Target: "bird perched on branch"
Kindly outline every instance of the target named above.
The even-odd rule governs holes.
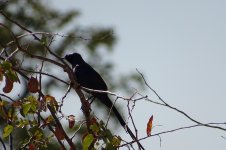
[[[77,82],[83,87],[95,90],[107,91],[109,89],[108,88],[105,82],[102,78],[99,73],[94,70],[89,64],[84,61],[80,54],[76,53],[71,53],[73,54],[66,55],[64,58],[71,64],[73,69],[74,69],[74,73],[77,79]],[[93,97],[98,99],[102,103],[106,105],[109,109],[112,108],[112,110],[122,126],[130,135],[133,139],[133,140],[137,140],[137,139],[133,133],[127,125],[121,115],[115,107],[110,99],[107,94],[108,93],[99,92],[89,91],[93,96]],[[144,150],[144,147],[137,141],[138,144],[140,148]]]

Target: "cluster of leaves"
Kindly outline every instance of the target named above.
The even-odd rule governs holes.
[[[5,99],[9,98],[6,94],[1,94],[0,105],[0,118],[5,122],[3,130],[3,134],[2,136],[4,140],[13,134],[11,133],[19,128],[26,129],[26,133],[27,135],[24,141],[20,141],[20,148],[30,147],[34,146],[34,147],[42,149],[47,147],[49,141],[51,140],[52,136],[45,136],[44,131],[48,124],[50,124],[54,122],[53,118],[50,116],[45,119],[41,123],[39,114],[42,112],[46,112],[47,111],[46,107],[48,103],[57,113],[58,109],[58,105],[56,100],[52,97],[47,95],[43,97],[43,99],[38,100],[32,93],[37,93],[38,91],[38,82],[36,78],[31,77],[28,83],[28,89],[31,93],[28,96],[18,100],[9,99],[12,101],[10,102]],[[1,78],[1,83],[4,78],[5,80],[5,85],[3,89],[3,93],[10,93],[13,88],[13,83],[20,81],[15,71],[13,71],[11,63],[7,61],[3,61],[0,65],[1,70],[0,74]],[[7,98],[2,100],[2,97]]]
[[[93,149],[99,149],[101,147],[106,147],[104,148],[110,150],[114,150],[120,145],[121,141],[121,138],[116,136],[113,136],[110,130],[106,129],[106,127],[103,121],[100,121],[100,123],[97,122],[95,118],[93,118],[92,121],[92,125],[90,127],[92,134],[88,133],[83,136],[83,149],[87,150],[93,147]],[[104,146],[100,143],[104,141]]]
[[[0,115],[1,119],[5,120],[9,123],[4,125],[5,126],[3,130],[3,140],[7,139],[9,136],[13,137],[12,133],[19,129],[25,129],[27,135],[23,141],[20,141],[20,145],[19,143],[18,148],[25,148],[32,145],[38,148],[46,148],[50,139],[51,135],[50,137],[46,137],[44,133],[44,129],[45,129],[47,124],[40,124],[38,118],[37,116],[36,118],[36,113],[40,110],[38,106],[38,102],[36,98],[32,96],[30,96],[25,99],[19,101],[19,100],[12,103],[9,103],[5,101],[1,101],[0,111]]]

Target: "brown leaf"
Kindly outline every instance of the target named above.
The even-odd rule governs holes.
[[[39,91],[39,83],[37,79],[33,77],[31,77],[28,82],[28,91],[32,93],[35,93]]]
[[[57,125],[55,130],[55,134],[57,138],[57,139],[62,140],[65,138],[64,132],[62,128]]]
[[[153,124],[153,115],[152,115],[149,120],[147,124],[146,132],[149,137],[151,134],[151,132]]]
[[[68,116],[69,128],[73,128],[73,127],[75,123],[75,116],[74,115],[70,115]]]
[[[13,88],[13,83],[7,76],[5,79],[5,87],[3,88],[3,92],[6,93],[12,92],[11,91]]]

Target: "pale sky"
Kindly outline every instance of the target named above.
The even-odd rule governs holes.
[[[68,0],[66,1],[53,1],[53,6],[57,6],[60,10],[71,9],[77,9],[81,10],[81,15],[77,21],[80,25],[93,26],[113,27],[118,38],[118,41],[114,47],[115,52],[110,57],[115,62],[119,72],[124,72],[133,71],[137,68],[144,73],[147,80],[165,101],[177,108],[182,110],[194,118],[204,123],[211,122],[226,122],[226,19],[226,1],[222,0],[191,0],[187,1],[183,0],[157,0],[159,1],[149,0],[132,1],[126,0],[122,1],[118,0],[111,1],[101,0],[97,1],[77,0]],[[224,150],[226,146],[226,140],[220,137],[226,136],[225,132],[219,130],[202,127],[188,129],[167,134],[161,136],[162,141],[160,146],[160,142],[158,137],[152,137],[141,142],[147,149],[164,150],[174,149],[175,150],[208,150],[213,149]],[[154,125],[163,125],[154,128],[153,133],[193,124],[189,120],[172,110],[146,102],[139,102],[133,114],[138,128],[140,137],[145,137],[146,124],[149,118],[153,113],[154,117]],[[70,113],[73,109],[73,101],[66,105],[65,113]],[[145,91],[144,94],[152,96],[151,91]],[[126,134],[121,137],[128,137]]]

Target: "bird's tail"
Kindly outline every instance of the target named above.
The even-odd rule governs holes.
[[[114,105],[113,107],[113,104],[110,99],[107,95],[101,95],[102,97],[101,102],[102,100],[102,104],[103,102],[108,108],[112,108],[112,110],[114,113],[116,117],[119,121],[120,123],[127,132],[129,133],[133,140],[135,140],[138,144],[140,149],[145,150],[143,146],[141,145],[139,141],[138,142],[136,137],[131,130],[127,125],[126,123],[119,112],[118,111]]]

